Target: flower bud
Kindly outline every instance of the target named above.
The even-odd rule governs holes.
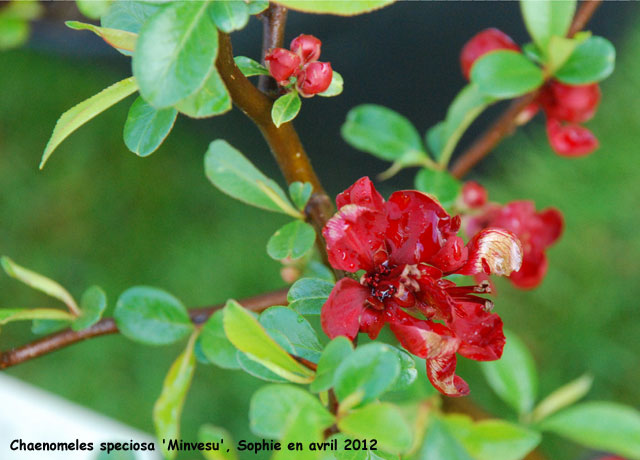
[[[483,186],[478,183],[474,181],[468,181],[463,184],[462,190],[462,196],[464,204],[471,208],[477,208],[482,206],[486,203],[488,198],[488,194],[486,190]]]
[[[489,28],[477,34],[466,43],[462,49],[460,57],[462,72],[465,78],[468,79],[473,65],[476,60],[485,54],[491,51],[504,49],[507,50],[521,51],[518,46],[508,35],[497,29],[493,28]]]
[[[309,97],[327,90],[331,82],[333,75],[331,64],[327,62],[321,62],[315,61],[304,66],[298,76],[298,79],[296,85],[301,96],[305,97]]]
[[[592,152],[599,146],[599,142],[592,132],[580,125],[572,124],[562,125],[559,120],[550,118],[547,122],[547,133],[550,144],[554,151],[560,155],[572,157],[585,155]]]
[[[573,123],[582,123],[592,118],[595,113],[601,97],[601,93],[598,84],[581,85],[579,86],[566,85],[554,80],[544,87],[539,99],[548,117],[557,119]]]
[[[280,85],[284,85],[288,84],[288,79],[298,71],[301,61],[300,57],[291,51],[281,48],[276,48],[271,50],[265,57],[265,64],[271,75]]]
[[[307,63],[315,61],[319,58],[321,51],[321,41],[317,38],[311,35],[301,34],[292,41],[290,45],[290,49],[301,58],[303,63]]]

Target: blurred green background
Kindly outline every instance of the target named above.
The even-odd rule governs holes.
[[[165,288],[191,306],[212,305],[230,297],[242,298],[284,286],[277,265],[264,251],[267,238],[288,219],[236,203],[213,188],[203,175],[203,155],[209,142],[221,136],[249,156],[265,173],[281,179],[257,130],[237,110],[218,119],[194,121],[180,118],[166,142],[156,154],[143,160],[128,152],[122,141],[122,128],[132,97],[100,116],[66,140],[43,171],[37,171],[38,160],[58,116],[69,107],[130,74],[128,58],[113,53],[95,37],[65,30],[60,20],[44,20],[36,25],[29,47],[0,54],[0,251],[26,266],[57,279],[78,297],[91,283],[104,286],[110,298],[110,310],[121,292],[132,285],[145,284]],[[612,39],[620,53],[615,74],[603,84],[602,106],[589,126],[599,138],[602,148],[589,157],[571,160],[558,157],[549,149],[540,117],[506,141],[471,176],[486,185],[493,200],[534,199],[539,207],[554,206],[564,211],[566,231],[559,243],[549,250],[549,273],[542,286],[533,291],[518,291],[499,281],[496,307],[507,327],[517,332],[533,350],[541,377],[540,396],[588,371],[596,377],[589,399],[610,399],[640,407],[639,365],[640,345],[640,235],[640,170],[639,166],[640,124],[640,33],[636,32],[638,6],[602,6],[591,29]],[[421,131],[442,118],[448,103],[463,84],[457,68],[457,50],[473,33],[487,26],[498,26],[522,42],[526,35],[514,4],[410,3],[353,19],[314,17],[291,13],[287,38],[303,32],[316,34],[324,40],[323,54],[345,78],[345,94],[337,100],[306,100],[296,126],[332,196],[363,175],[376,176],[386,165],[348,147],[338,135],[348,108],[363,102],[383,103],[407,115]],[[151,433],[151,408],[160,391],[163,377],[181,346],[156,348],[139,346],[118,335],[88,341],[5,372]],[[224,425],[239,439],[250,439],[247,416],[250,395],[263,383],[243,374],[200,365],[184,410],[182,438],[193,439],[201,423]],[[4,276],[0,276],[0,307],[51,307],[55,303]],[[462,360],[459,373],[470,382],[474,399],[491,412],[509,418],[510,412],[487,388],[476,363]],[[247,30],[233,36],[238,53],[258,57],[260,24],[254,19]],[[2,329],[0,350],[33,340],[28,325],[11,325]],[[586,451],[548,436],[542,446],[554,458],[579,458]],[[411,188],[412,171],[379,185],[386,195],[396,188]],[[473,128],[473,134],[491,119],[489,115]]]

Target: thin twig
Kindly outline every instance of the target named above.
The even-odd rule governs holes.
[[[265,57],[270,49],[282,47],[284,40],[285,27],[287,16],[287,9],[279,4],[273,3],[269,3],[269,7],[262,13],[260,17],[263,22],[262,55],[262,63],[265,64]],[[274,79],[266,75],[259,76],[258,89],[266,94],[275,95],[277,88],[277,84]]]

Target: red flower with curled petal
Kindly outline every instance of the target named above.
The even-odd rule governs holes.
[[[322,42],[316,37],[311,35],[302,34],[292,40],[290,47],[291,51],[299,55],[303,62],[303,63],[307,63],[315,61],[319,58],[321,51],[321,46]]]
[[[323,330],[332,338],[343,335],[353,339],[361,331],[374,339],[386,323],[405,349],[426,360],[428,378],[441,393],[451,396],[462,396],[469,392],[467,384],[455,374],[456,353],[474,360],[495,360],[501,356],[504,344],[502,322],[497,314],[491,313],[492,302],[477,295],[489,293],[488,283],[472,286],[459,286],[444,277],[455,273],[469,275],[484,273],[508,274],[521,267],[522,253],[519,241],[511,232],[497,229],[486,229],[478,233],[466,247],[458,234],[460,218],[451,216],[431,196],[412,190],[394,192],[386,203],[365,176],[337,197],[338,212],[326,225],[323,231],[330,263],[333,267],[352,273],[363,270],[360,280],[345,277],[336,284],[322,310],[321,319]]]

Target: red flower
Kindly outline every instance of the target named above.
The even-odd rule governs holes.
[[[507,35],[501,31],[495,28],[490,28],[480,32],[470,39],[464,46],[461,51],[460,60],[462,72],[465,78],[469,79],[472,66],[478,58],[489,52],[499,50],[511,50],[520,52],[519,46]]]
[[[299,69],[301,58],[296,54],[288,50],[281,48],[275,48],[268,53],[265,57],[265,64],[273,78],[281,85],[287,85],[290,77],[297,73]]]
[[[554,151],[560,155],[571,157],[584,156],[594,151],[599,146],[599,142],[593,133],[583,126],[576,124],[562,124],[559,120],[550,118],[547,121],[547,133],[550,144]]]
[[[303,62],[303,63],[307,63],[315,61],[319,58],[321,51],[321,41],[314,36],[302,34],[292,40],[290,47],[291,51],[299,55]]]
[[[467,206],[471,208],[477,208],[482,206],[487,203],[488,195],[486,189],[481,185],[474,181],[468,181],[463,184],[462,190],[462,197],[463,203]]]
[[[594,116],[601,98],[601,92],[598,84],[593,84],[576,86],[566,85],[554,80],[552,80],[545,86],[538,99],[548,117],[572,123],[582,123],[588,121]]]
[[[304,97],[309,97],[327,90],[331,83],[333,73],[330,62],[319,62],[315,61],[308,64],[299,72],[296,87],[300,95]]]
[[[491,313],[492,302],[476,295],[489,293],[488,282],[475,286],[459,286],[444,277],[454,273],[469,275],[481,273],[509,274],[520,267],[522,259],[520,243],[512,233],[498,229],[486,229],[480,232],[465,246],[461,238],[456,235],[460,226],[460,218],[450,216],[434,198],[415,190],[394,192],[386,203],[368,178],[363,177],[337,197],[338,212],[326,225],[323,231],[331,266],[352,273],[363,270],[360,280],[345,277],[336,284],[322,310],[321,319],[323,329],[330,338],[343,335],[353,339],[360,332],[366,332],[373,340],[385,324],[389,324],[392,332],[408,351],[426,360],[428,378],[441,393],[451,396],[462,396],[469,392],[468,385],[455,374],[456,353],[474,360],[494,360],[500,358],[504,344],[501,320],[497,314]]]

